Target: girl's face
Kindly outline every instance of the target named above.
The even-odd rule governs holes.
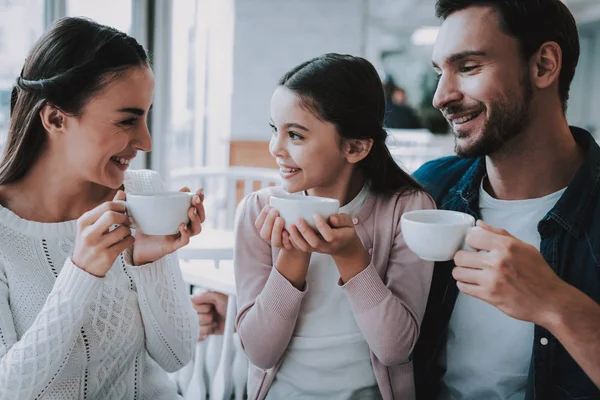
[[[277,161],[282,179],[282,185],[287,192],[292,193],[312,189],[322,192],[327,192],[330,188],[343,184],[340,180],[349,179],[353,167],[352,163],[348,161],[343,140],[332,123],[320,120],[313,112],[303,107],[300,98],[293,92],[280,85],[275,91],[271,100],[271,125],[273,133],[270,143],[270,152]]]
[[[66,117],[65,131],[60,140],[63,146],[64,166],[76,172],[82,180],[117,189],[123,184],[125,172],[138,151],[151,151],[151,140],[147,124],[147,115],[152,102],[154,78],[151,68],[144,66],[133,68],[112,80],[103,90],[88,101],[79,115]]]

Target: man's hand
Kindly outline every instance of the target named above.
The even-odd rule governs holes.
[[[457,266],[453,271],[453,276],[457,281],[458,288],[464,293],[487,302],[513,318],[532,322],[546,327],[559,305],[553,303],[559,292],[566,290],[570,287],[557,276],[536,248],[514,237],[504,230],[491,227],[479,220],[477,225],[484,229],[472,231],[467,237],[467,244],[480,251],[476,252],[460,250],[455,254],[454,261]]]

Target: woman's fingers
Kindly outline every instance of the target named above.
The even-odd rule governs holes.
[[[124,251],[134,245],[135,240],[133,236],[129,235],[120,241],[107,248],[110,258],[114,260]]]
[[[99,244],[103,247],[107,248],[119,242],[128,236],[130,236],[132,232],[128,225],[121,225],[112,231],[103,235]]]
[[[197,208],[193,207],[192,207],[188,210],[188,217],[190,221],[189,224],[190,235],[193,236],[197,235],[200,233],[202,229],[201,224],[201,219],[200,217],[197,213]]]

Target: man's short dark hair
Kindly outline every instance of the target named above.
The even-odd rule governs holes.
[[[498,13],[501,30],[519,41],[522,55],[526,61],[537,52],[543,43],[550,41],[556,42],[562,50],[562,67],[559,77],[559,94],[565,113],[567,106],[570,86],[574,76],[579,57],[580,49],[579,38],[575,19],[565,4],[558,0],[437,0],[436,7],[436,16],[444,21],[452,13],[474,6],[490,6]]]

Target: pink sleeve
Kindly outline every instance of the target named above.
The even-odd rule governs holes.
[[[426,193],[418,193],[408,196],[403,196],[399,198],[394,211],[395,229],[392,249],[373,248],[373,259],[385,256],[386,250],[390,252],[386,271],[383,281],[372,262],[365,270],[346,283],[343,287],[350,301],[357,323],[372,351],[382,364],[389,366],[406,363],[418,337],[420,325],[425,311],[433,270],[433,262],[420,260],[407,246],[400,229],[400,213],[412,210],[436,208],[433,201]],[[392,217],[390,214],[381,217]]]
[[[284,354],[294,331],[302,300],[306,292],[299,291],[273,267],[274,263],[271,246],[261,238],[254,224],[257,217],[266,202],[260,197],[266,197],[265,191],[249,195],[239,206],[235,230],[236,243],[234,254],[235,276],[237,289],[238,313],[236,320],[236,327],[245,353],[252,364],[262,369],[269,369],[275,366]]]

